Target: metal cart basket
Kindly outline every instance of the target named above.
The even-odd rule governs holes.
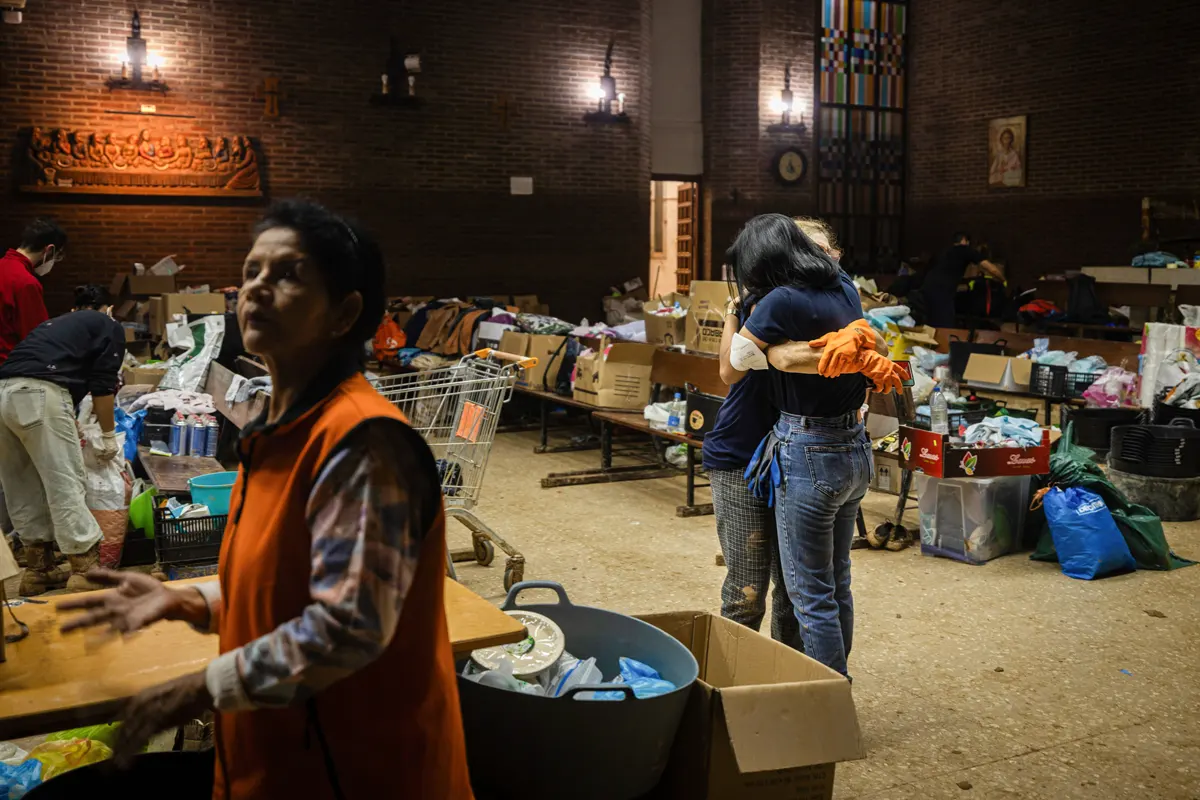
[[[504,578],[505,590],[523,579],[525,558],[477,516],[473,510],[478,501],[491,448],[494,441],[502,405],[510,399],[519,370],[535,366],[538,360],[486,349],[466,356],[455,364],[426,371],[377,378],[372,381],[375,388],[405,414],[410,425],[424,438],[436,459],[447,516],[456,518],[471,531],[472,549],[448,553],[448,571],[454,576],[453,562],[473,559],[485,567],[494,560],[494,546],[499,546],[507,556]]]

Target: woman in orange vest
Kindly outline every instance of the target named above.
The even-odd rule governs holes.
[[[286,200],[266,212],[245,262],[237,313],[245,348],[265,360],[274,384],[269,409],[244,431],[238,444],[241,463],[220,556],[219,580],[174,590],[144,575],[96,570],[88,576],[117,590],[59,605],[84,611],[63,630],[102,625],[127,633],[159,620],[183,620],[220,636],[220,656],[203,670],[141,693],[126,706],[116,756],[128,762],[154,732],[185,723],[205,709],[216,709],[214,798],[471,798],[452,656],[443,606],[445,548],[442,500],[435,460],[421,438],[361,374],[364,349],[384,313],[385,269],[379,245],[346,221],[315,203]]]

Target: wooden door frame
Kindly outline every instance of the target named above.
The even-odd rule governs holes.
[[[703,178],[699,175],[652,173],[651,181],[668,181],[693,183],[697,200],[693,203],[695,217],[693,223],[694,238],[693,247],[693,273],[692,280],[703,280],[711,278],[711,249],[709,245],[711,231],[709,221],[709,212],[711,208],[711,199],[705,193]]]

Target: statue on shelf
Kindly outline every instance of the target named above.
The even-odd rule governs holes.
[[[54,163],[56,167],[63,169],[68,169],[74,166],[71,144],[69,140],[67,131],[61,129],[55,132],[54,147]]]
[[[260,195],[262,191],[258,154],[251,139],[245,135],[220,136],[167,133],[145,129],[130,133],[120,133],[35,127],[30,130],[27,149],[25,176],[19,185],[25,191],[59,191],[63,192],[152,195],[157,193],[207,196],[238,195]]]
[[[143,129],[140,134],[138,149],[138,154],[150,167],[154,164],[156,157],[156,149],[154,144],[150,137],[148,130]]]
[[[198,171],[211,171],[215,169],[215,164],[213,161],[213,152],[211,142],[207,136],[200,136],[197,141],[192,168]]]
[[[104,145],[99,134],[88,134],[87,148],[88,154],[88,159],[91,166],[98,168],[103,168],[111,164],[106,157]]]
[[[116,169],[123,169],[128,166],[121,154],[121,148],[116,142],[116,138],[114,134],[110,133],[105,136],[103,149],[106,162]]]
[[[191,170],[193,159],[193,151],[186,136],[179,134],[176,138],[174,149],[175,157],[171,164],[172,169],[187,170]]]
[[[87,147],[87,141],[89,134],[84,131],[79,131],[74,134],[74,140],[72,143],[71,154],[77,166],[88,167],[89,157]]]

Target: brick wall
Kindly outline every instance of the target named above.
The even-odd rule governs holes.
[[[705,0],[703,42],[703,110],[705,134],[705,187],[712,192],[712,256],[714,276],[719,272],[722,254],[745,221],[758,213],[775,212],[795,215],[812,213],[815,207],[815,159],[813,109],[814,33],[817,13],[815,0]],[[767,126],[780,120],[770,107],[783,87],[785,65],[792,67],[792,89],[796,99],[803,102],[809,131],[806,135],[768,133]],[[773,157],[788,145],[799,145],[809,156],[809,174],[803,184],[786,188],[774,178]]]
[[[309,195],[360,218],[380,235],[389,261],[391,291],[419,294],[536,292],[563,316],[596,315],[606,286],[646,271],[649,165],[649,0],[443,0],[437,3],[405,4],[375,0],[336,4],[314,0],[207,1],[159,0],[142,8],[143,37],[164,61],[167,97],[105,90],[103,78],[119,69],[132,6],[124,0],[59,0],[31,3],[22,25],[0,27],[0,103],[5,141],[15,144],[18,130],[34,125],[129,133],[143,127],[159,132],[247,134],[260,142],[271,196]],[[71,234],[70,258],[47,278],[48,301],[62,311],[75,283],[108,279],[114,270],[175,252],[192,282],[236,283],[259,205],[232,205],[161,199],[71,198],[50,203],[13,192],[12,146],[0,147],[0,242],[13,243],[24,220],[43,213],[60,218]],[[369,106],[388,54],[389,36],[423,57],[418,89],[428,103],[420,110]],[[616,38],[614,74],[628,98],[629,126],[587,127],[585,86],[597,80],[609,38]],[[282,79],[282,117],[266,119],[256,91],[264,76]],[[136,110],[141,103],[155,103],[160,113],[193,115],[196,119],[144,118],[108,114],[108,110]],[[534,176],[534,196],[509,196],[509,176]],[[504,95],[510,102],[510,125],[505,131],[492,105]]]
[[[1200,5],[1187,0],[1132,3],[1121,0],[1012,0],[997,5],[966,0],[916,3],[910,18],[909,162],[906,252],[939,251],[955,228],[968,228],[978,240],[987,240],[1018,280],[1028,285],[1038,274],[1086,265],[1127,264],[1139,238],[1140,198],[1146,195],[1195,201],[1200,180],[1200,109],[1195,88],[1200,52],[1179,40],[1180,32],[1200,27]],[[990,191],[987,185],[987,125],[990,118],[1028,114],[1027,188]]]

